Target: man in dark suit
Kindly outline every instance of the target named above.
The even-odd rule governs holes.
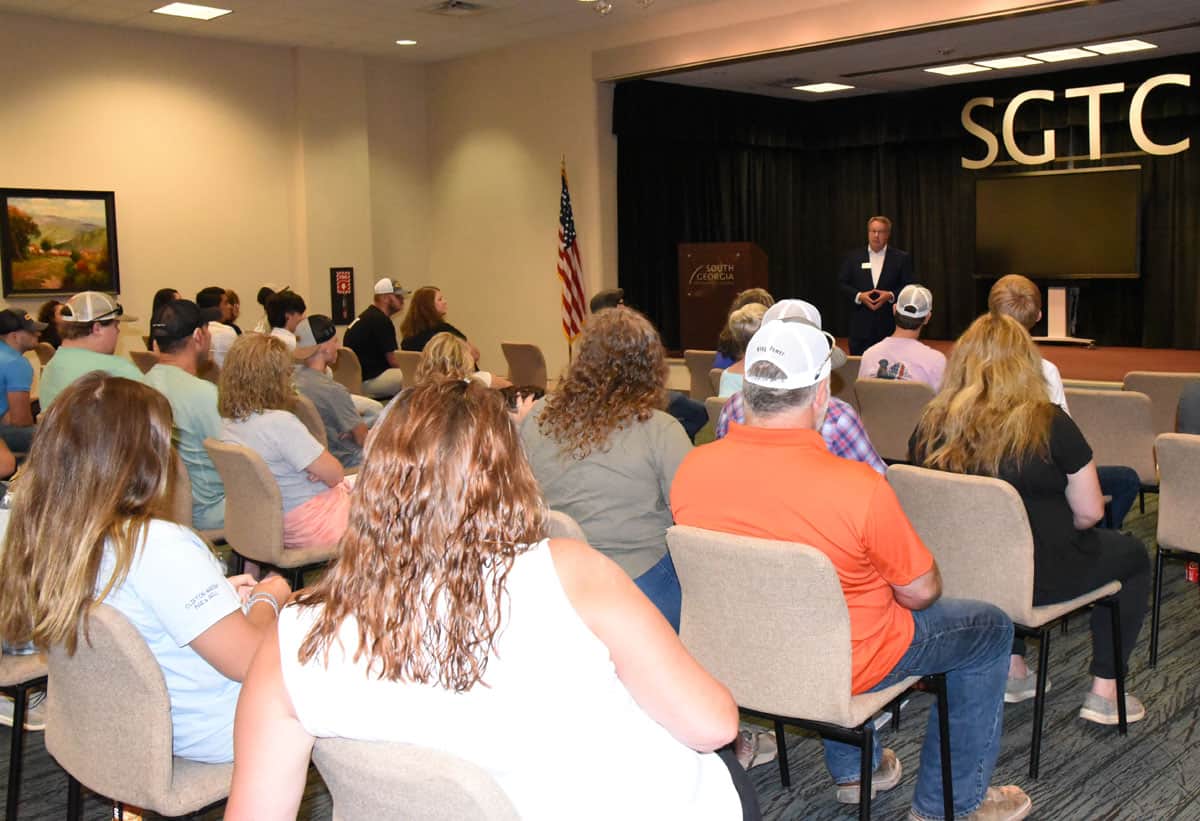
[[[915,282],[910,253],[888,246],[892,222],[886,216],[874,216],[868,222],[868,247],[851,252],[845,259],[838,276],[839,285],[843,293],[856,304],[851,319],[849,339],[851,355],[860,355],[868,348],[890,335],[894,330],[893,304],[896,295],[904,286]]]

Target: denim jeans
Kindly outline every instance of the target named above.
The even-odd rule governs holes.
[[[680,392],[670,391],[666,412],[676,418],[682,425],[690,440],[694,443],[696,435],[708,423],[708,416],[705,404],[692,399]]]
[[[1119,529],[1138,495],[1141,485],[1140,477],[1132,468],[1124,466],[1098,466],[1097,471],[1102,495],[1112,496],[1110,506],[1113,529]],[[1102,521],[1099,526],[1104,526]]]
[[[660,611],[678,634],[679,628],[681,601],[681,589],[669,551],[658,563],[635,579],[634,583]]]
[[[923,611],[914,611],[915,632],[912,644],[893,669],[873,690],[885,689],[909,676],[945,673],[949,712],[955,816],[969,814],[979,807],[987,790],[998,753],[1002,721],[1003,700],[1013,633],[1012,623],[1004,612],[989,604],[970,600],[942,599]],[[912,806],[924,818],[943,819],[939,725],[936,708],[931,706],[922,750]],[[837,784],[856,782],[860,779],[861,757],[858,747],[828,740],[824,741],[826,765]],[[879,765],[880,745],[875,734],[874,767]]]

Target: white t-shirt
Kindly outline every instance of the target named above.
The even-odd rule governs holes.
[[[289,351],[294,351],[297,346],[298,341],[294,333],[284,328],[271,328],[269,335],[279,339],[285,344]]]
[[[210,355],[212,359],[219,367],[223,367],[225,359],[229,349],[236,340],[238,335],[231,327],[220,322],[210,321],[207,327],[211,336],[211,342]]]
[[[232,761],[232,730],[240,683],[227,679],[189,646],[191,642],[227,615],[241,608],[240,598],[224,576],[220,563],[205,543],[191,529],[163,520],[152,520],[123,583],[112,590],[104,601],[122,613],[144,638],[163,672],[170,700],[175,755],[209,764]],[[96,592],[100,593],[111,577],[116,562],[111,549],[106,549],[100,564]]]
[[[324,482],[309,480],[306,470],[325,450],[294,414],[282,410],[268,410],[239,421],[224,418],[220,440],[241,445],[251,449],[264,459],[281,492],[283,512],[287,513],[328,489]]]
[[[1058,406],[1069,415],[1069,410],[1061,377],[1059,370],[1055,364],[1043,358],[1041,362],[1044,376],[1047,386],[1050,401]]]
[[[359,642],[353,618],[344,622],[325,665],[320,655],[301,666],[297,651],[316,618],[317,610],[286,607],[278,622],[283,680],[302,727],[313,736],[413,743],[447,752],[481,766],[498,782],[525,821],[651,818],[709,821],[742,819],[740,802],[726,766],[714,753],[701,754],[683,745],[639,707],[616,674],[608,648],[586,626],[563,591],[546,540],[517,557],[506,579],[505,613],[481,684],[461,694],[437,686],[385,681],[367,675],[365,660],[351,661]],[[584,741],[548,754],[545,733],[529,731],[549,716],[570,717],[572,736]]]
[[[863,351],[858,378],[878,378],[917,381],[927,384],[936,392],[940,389],[946,365],[946,357],[939,351],[915,339],[893,336],[887,337]]]

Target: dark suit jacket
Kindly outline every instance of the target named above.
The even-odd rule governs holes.
[[[853,302],[857,293],[874,289],[890,291],[897,296],[903,287],[914,282],[912,259],[908,252],[887,246],[878,285],[872,283],[871,269],[862,266],[869,262],[868,248],[864,246],[847,255],[838,274],[839,285],[846,298]],[[851,353],[856,355],[891,334],[895,330],[893,312],[889,306],[883,306],[876,311],[871,311],[867,306],[855,303],[850,328]]]

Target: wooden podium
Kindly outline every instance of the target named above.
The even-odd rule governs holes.
[[[756,244],[749,242],[730,242],[726,243],[682,243],[678,245],[678,286],[680,317],[680,344],[683,349],[712,350],[725,324],[730,304],[737,293],[748,288],[768,288],[767,256]]]

